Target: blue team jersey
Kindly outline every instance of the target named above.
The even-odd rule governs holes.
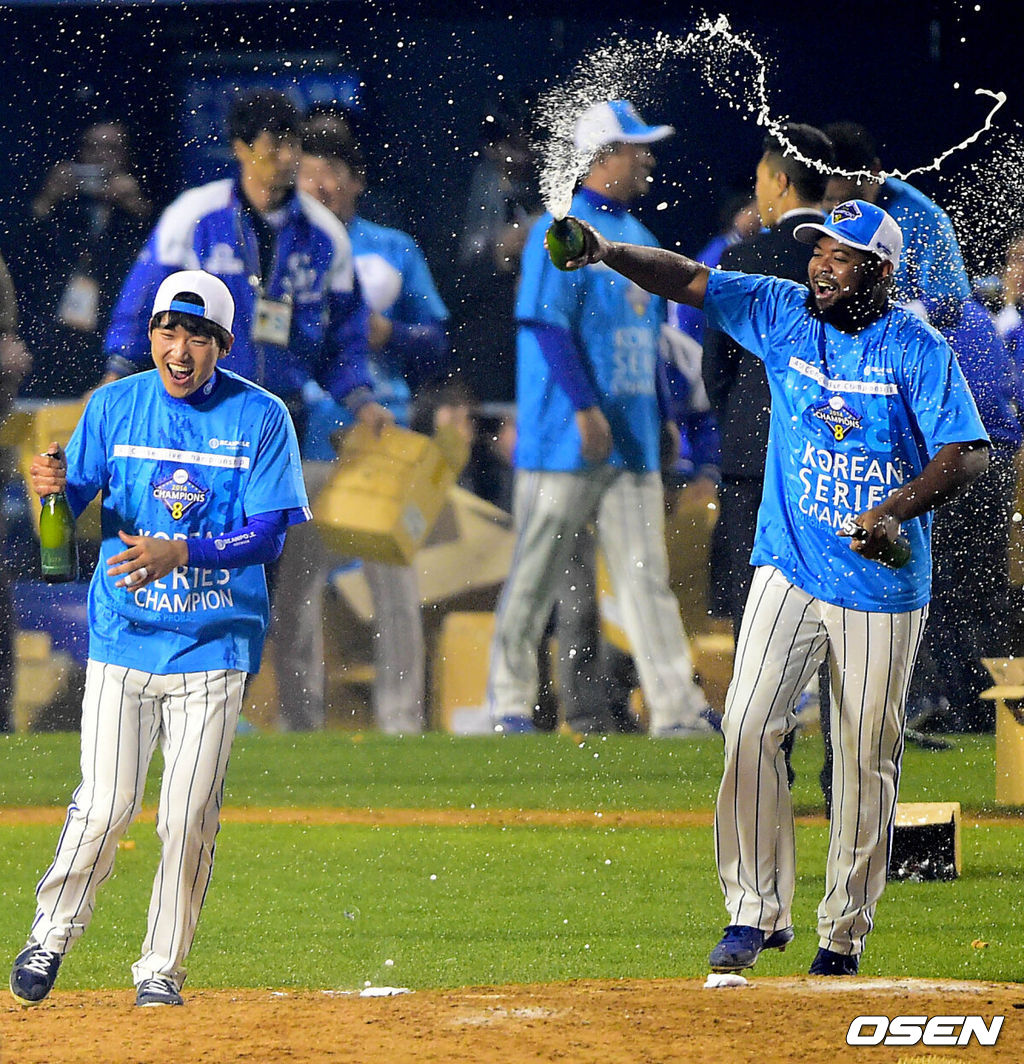
[[[905,522],[902,530],[911,543],[912,559],[903,569],[890,570],[855,553],[835,530],[845,520],[879,504],[892,492],[921,473],[928,461],[946,444],[988,440],[962,372],[944,338],[915,315],[896,307],[858,334],[850,335],[820,322],[806,310],[807,287],[794,282],[728,271],[711,271],[704,308],[708,321],[764,361],[771,394],[771,413],[764,488],[751,564],[776,566],[792,583],[821,600],[852,609],[875,612],[903,612],[926,605],[931,594],[930,515]]]
[[[409,325],[441,324],[449,318],[448,310],[439,294],[423,254],[411,236],[400,230],[382,226],[356,215],[347,225],[360,289],[367,305],[391,321]],[[369,352],[367,363],[376,401],[390,410],[399,425],[408,426],[410,417],[411,390],[406,378],[400,352],[396,357],[386,347],[380,352]],[[310,409],[303,456],[316,460],[329,460],[336,456],[329,436],[338,425],[351,423],[352,417],[337,401],[325,400]]]
[[[251,515],[289,510],[289,524],[309,519],[295,430],[281,400],[229,371],[217,370],[211,394],[197,405],[169,396],[155,369],[106,385],[93,394],[67,448],[69,500],[76,515],[100,492],[102,539],[100,558],[88,591],[91,659],[159,674],[230,668],[258,672],[268,617],[268,600],[263,565],[214,570],[182,567],[136,591],[117,587],[107,572],[107,558],[126,549],[118,532],[174,539],[216,535],[241,528]]]
[[[585,469],[572,400],[554,378],[529,323],[553,325],[571,333],[615,442],[608,464],[638,473],[659,469],[658,445],[661,421],[655,389],[661,323],[665,320],[665,302],[600,263],[571,272],[560,271],[551,263],[544,246],[544,235],[552,219],[547,213],[534,224],[523,251],[516,314],[519,325],[517,345],[517,433],[516,466],[529,470],[574,471]],[[602,209],[579,192],[572,200],[571,214],[591,224],[609,240],[657,247],[653,234],[626,211]]]
[[[905,242],[900,264],[894,276],[894,300],[903,303],[921,300],[930,314],[958,305],[970,296],[970,285],[953,225],[944,211],[916,188],[896,178],[887,178],[881,188],[877,203],[893,217],[904,234]]]

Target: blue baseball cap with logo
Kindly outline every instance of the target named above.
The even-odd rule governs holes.
[[[843,202],[835,206],[822,223],[803,223],[794,229],[793,234],[796,239],[807,244],[814,244],[821,234],[831,236],[844,245],[876,255],[884,261],[892,262],[894,269],[898,267],[903,244],[903,235],[897,222],[883,209],[869,202],[855,199]]]
[[[577,149],[583,152],[594,152],[607,145],[618,143],[650,143],[664,139],[675,132],[674,127],[667,125],[650,126],[643,122],[632,103],[626,100],[613,100],[593,104],[584,110],[577,120],[574,136],[574,142]]]

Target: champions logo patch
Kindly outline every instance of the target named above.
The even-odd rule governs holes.
[[[844,221],[852,221],[862,217],[862,213],[859,207],[853,201],[849,201],[836,206],[832,211],[830,221],[834,224]]]
[[[153,496],[165,504],[174,520],[179,520],[195,505],[205,503],[207,496],[207,489],[193,482],[185,469],[179,468],[168,479],[154,486]]]
[[[824,422],[828,425],[837,441],[842,441],[848,432],[861,427],[861,418],[848,409],[841,396],[832,395],[827,402],[811,409],[812,416]]]

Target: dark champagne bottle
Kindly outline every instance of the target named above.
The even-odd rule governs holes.
[[[908,539],[902,535],[898,535],[895,541],[886,544],[881,550],[879,556],[871,559],[891,569],[900,569],[910,561],[912,554]],[[867,530],[856,524],[852,516],[848,516],[840,527],[841,531],[855,539],[860,540],[866,540],[869,534]]]
[[[549,256],[553,264],[560,270],[566,270],[566,263],[580,256],[583,252],[585,245],[585,236],[582,228],[577,220],[571,217],[553,220],[546,233],[546,244]]]
[[[77,543],[74,518],[65,493],[59,492],[46,496],[43,501],[39,524],[41,569],[44,580],[49,583],[66,582],[76,580],[79,572]]]

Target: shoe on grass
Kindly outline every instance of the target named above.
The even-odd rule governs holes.
[[[809,975],[832,976],[857,975],[859,968],[859,956],[842,954],[820,947],[809,969]]]
[[[136,1005],[141,1007],[164,1006],[184,1006],[184,1000],[175,985],[169,978],[158,976],[147,978],[137,985]]]
[[[10,990],[16,1001],[23,1006],[31,1006],[39,1003],[45,999],[52,989],[62,960],[62,954],[30,942],[15,959],[10,976]]]
[[[507,735],[512,734],[532,734],[538,731],[531,718],[517,715],[508,715],[495,720],[493,724],[493,731],[497,734]]]
[[[794,937],[793,927],[783,928],[769,934],[756,927],[745,925],[729,925],[724,930],[724,936],[712,951],[709,958],[709,964],[712,972],[736,972],[753,967],[760,953],[767,949],[777,949],[782,953]]]

